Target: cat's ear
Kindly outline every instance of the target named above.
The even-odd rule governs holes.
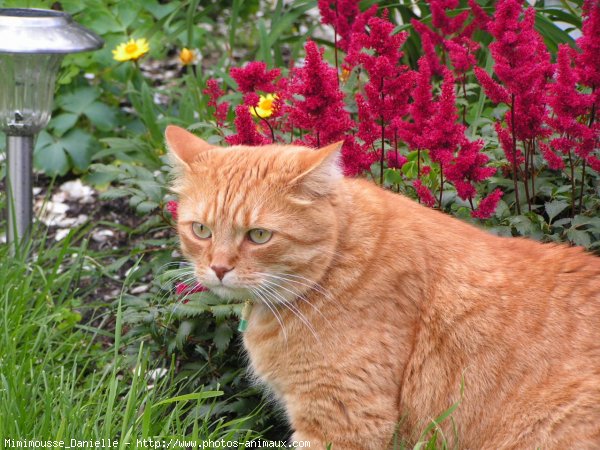
[[[299,186],[304,193],[313,196],[327,195],[332,191],[337,183],[343,176],[341,165],[341,149],[344,141],[339,141],[316,150],[303,154],[300,164],[301,173],[292,180],[293,185]]]
[[[213,146],[193,134],[182,128],[174,125],[168,125],[165,131],[165,137],[166,143],[174,163],[188,167],[196,159],[198,155],[214,147]]]

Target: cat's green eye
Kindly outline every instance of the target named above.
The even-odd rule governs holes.
[[[211,237],[212,236],[212,232],[211,231],[208,227],[201,223],[196,222],[192,222],[192,230],[196,237],[200,238],[201,239],[207,239]]]
[[[258,229],[253,229],[248,232],[248,237],[253,243],[258,244],[263,244],[269,241],[272,236],[272,232],[264,229],[260,229],[256,228]]]

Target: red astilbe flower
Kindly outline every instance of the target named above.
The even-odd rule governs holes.
[[[496,39],[489,46],[490,52],[494,60],[494,71],[499,81],[495,81],[481,69],[476,69],[475,73],[486,93],[493,101],[506,103],[509,107],[503,118],[507,126],[495,125],[499,140],[512,169],[512,176],[516,200],[515,204],[517,213],[521,213],[518,178],[522,178],[529,209],[531,210],[532,198],[536,193],[534,183],[533,160],[537,141],[550,135],[550,130],[544,125],[548,115],[547,83],[553,72],[549,54],[541,36],[534,30],[535,18],[535,11],[532,7],[523,11],[522,0],[499,0],[494,18],[487,26],[489,33]],[[522,152],[518,148],[519,143],[522,147]],[[522,162],[526,168],[521,169]]]
[[[429,207],[433,207],[435,204],[435,198],[433,194],[430,189],[423,184],[419,178],[412,183],[420,200],[423,204]]]
[[[306,58],[305,63],[302,67],[294,69],[288,87],[288,96],[290,103],[286,109],[289,114],[289,122],[291,126],[309,131],[301,142],[306,145],[319,147],[342,139],[353,124],[349,114],[345,109],[344,95],[339,88],[336,70],[323,60],[323,53],[313,41],[307,41],[305,46]]]
[[[521,21],[522,3],[518,0],[500,0],[493,21],[488,24],[488,30],[496,40],[488,46],[495,62],[494,71],[504,86],[499,86],[481,70],[476,70],[476,75],[491,99],[503,101],[511,106],[512,111],[506,114],[515,114],[510,118],[506,117],[514,131],[518,140],[533,139],[548,134],[542,127],[547,113],[546,84],[552,73],[549,54],[540,35],[534,30],[535,12],[534,8],[527,8]]]
[[[410,108],[412,122],[405,122],[399,126],[399,135],[414,149],[427,150],[432,161],[440,165],[441,181],[445,175],[447,181],[451,182],[462,199],[471,199],[475,197],[477,192],[475,184],[487,179],[495,173],[495,169],[486,166],[489,158],[481,152],[483,145],[482,141],[471,142],[465,136],[466,127],[458,122],[455,93],[455,81],[451,72],[445,68],[440,98],[434,100],[432,96],[431,73],[427,59],[423,56],[419,61],[419,72],[417,80],[417,85],[412,94],[413,102]],[[427,197],[423,192],[419,195],[422,200]]]
[[[387,11],[383,17],[370,17],[367,28],[353,34],[352,44],[344,64],[351,66],[362,65],[369,78],[364,87],[364,95],[357,95],[357,101],[359,120],[359,130],[358,137],[363,140],[365,146],[375,147],[375,141],[380,140],[379,157],[381,168],[380,182],[383,182],[383,166],[385,158],[385,142],[394,142],[394,151],[397,151],[397,130],[394,124],[396,119],[407,114],[409,94],[414,85],[414,73],[405,65],[401,64],[402,53],[401,48],[408,36],[406,32],[394,34],[394,26],[387,18]]]
[[[492,167],[485,167],[489,160],[488,156],[480,152],[484,145],[483,141],[479,141],[470,142],[465,139],[462,144],[461,148],[455,158],[445,168],[445,174],[448,180],[453,183],[460,198],[466,200],[475,197],[477,192],[474,184],[485,180],[495,174],[496,169]]]
[[[497,122],[495,125],[495,129],[498,136],[501,147],[509,163],[518,165],[524,163],[524,156],[521,150],[514,146],[511,137],[509,130],[503,127],[501,123]]]
[[[230,106],[229,102],[218,102],[219,99],[224,95],[224,91],[220,87],[218,82],[214,79],[209,79],[206,83],[206,88],[202,92],[209,97],[208,106],[215,108],[214,116],[218,127],[224,126]]]
[[[167,210],[171,215],[174,221],[178,221],[178,202],[173,200],[167,202],[166,207]]]
[[[277,90],[275,80],[280,77],[281,72],[278,68],[267,70],[267,66],[266,63],[259,61],[248,62],[243,68],[232,68],[230,71],[230,75],[236,82],[240,91],[245,94],[260,91],[271,93]]]
[[[197,283],[194,285],[189,285],[185,283],[178,283],[175,288],[176,294],[181,297],[181,303],[185,304],[189,303],[189,296],[196,293],[205,292],[209,290],[201,284]]]
[[[559,137],[552,140],[550,145],[564,154],[569,154],[573,150],[586,161],[590,155],[590,141],[594,141],[594,134],[593,127],[589,127],[585,120],[593,110],[593,95],[580,93],[577,88],[580,72],[576,72],[572,66],[572,62],[574,53],[568,45],[561,45],[558,52],[555,82],[549,86],[549,102],[554,114],[547,119],[548,124],[558,133]],[[557,159],[561,158],[545,145],[541,150],[550,167],[554,169],[562,168]]]
[[[343,173],[347,176],[357,176],[370,169],[371,165],[377,160],[377,153],[370,151],[370,146],[363,144],[359,144],[353,136],[346,137],[346,139],[342,148]]]
[[[189,285],[185,283],[178,283],[176,286],[176,295],[189,295],[194,293],[205,292],[209,290],[198,282],[194,285]]]
[[[337,42],[337,47],[347,53],[352,41],[352,35],[355,30],[363,29],[366,23],[370,17],[374,16],[378,7],[374,5],[365,12],[361,12],[359,8],[360,0],[318,0],[318,6],[321,16],[321,23],[328,25],[332,25],[336,33],[340,38]]]
[[[408,158],[401,154],[397,151],[391,151],[391,150],[387,152],[386,156],[387,166],[390,168],[399,169],[403,168],[401,167],[408,162]]]
[[[486,32],[491,19],[479,4],[474,0],[468,0],[468,4],[471,11],[474,17],[473,22],[468,26],[472,28],[468,30],[471,33],[469,34],[464,33],[463,36],[470,36],[474,30],[478,28]]]
[[[494,103],[504,103],[509,104],[511,100],[511,97],[508,90],[492,79],[492,77],[483,69],[479,67],[475,67],[474,70],[475,75],[485,92],[488,98]]]
[[[572,66],[572,58],[574,51],[566,44],[559,45],[556,68],[556,81],[549,86],[549,103],[556,117],[548,120],[552,127],[560,133],[563,133],[576,135],[580,133],[581,129],[578,117],[586,115],[592,106],[593,102],[592,96],[580,93],[577,88],[577,83],[580,81],[577,73]]]
[[[541,152],[548,165],[549,169],[558,170],[564,169],[565,165],[563,160],[560,156],[553,152],[549,146],[542,142],[539,143]]]
[[[459,6],[458,0],[427,0],[430,5],[433,27],[440,30],[443,35],[450,35],[456,33],[463,28],[465,22],[469,16],[469,12],[465,11],[459,14],[454,17],[450,17],[447,13],[448,10],[454,9]]]
[[[234,123],[236,127],[237,133],[226,137],[226,141],[231,145],[239,145],[258,146],[267,144],[272,142],[257,131],[257,126],[252,117],[248,107],[245,103],[237,106],[235,110],[236,117]]]
[[[281,86],[279,79],[281,75],[280,69],[274,69],[268,70],[267,66],[264,62],[254,61],[247,64],[242,68],[231,68],[230,74],[237,84],[239,89],[244,94],[243,105],[236,106],[234,123],[236,127],[237,133],[226,138],[227,142],[232,145],[242,145],[257,146],[272,143],[274,136],[268,139],[258,130],[262,129],[256,125],[249,110],[258,106],[259,98],[257,91],[272,93],[277,91]],[[276,106],[277,115],[280,109],[279,102]],[[267,130],[272,133],[271,129]]]
[[[444,66],[441,62],[436,50],[435,46],[432,41],[429,34],[421,34],[421,42],[424,56],[427,60],[433,74],[438,76],[442,76],[444,71]]]
[[[577,58],[578,73],[582,84],[596,90],[600,88],[600,0],[585,0],[583,7],[582,37],[577,40],[577,44],[582,51]],[[595,101],[597,113],[600,112],[600,96],[596,91]]]
[[[587,114],[587,130],[580,129],[580,141],[576,147],[576,153],[595,171],[600,171],[600,159],[592,153],[599,147],[600,141],[600,0],[584,0],[583,13],[582,36],[576,41],[582,52],[576,56],[577,66],[577,73],[580,84],[591,88],[591,109]]]
[[[437,101],[433,101],[432,95],[431,74],[428,61],[424,56],[419,61],[419,74],[417,78],[417,85],[412,94],[413,102],[410,106],[410,111],[413,121],[398,124],[399,136],[414,149],[428,149],[431,159],[443,167],[451,161],[454,153],[465,140],[464,133],[465,127],[457,122],[458,116],[456,110],[454,87],[454,78],[449,70],[445,68],[444,80],[442,84],[442,91]]]
[[[503,193],[500,189],[496,189],[486,197],[481,200],[476,210],[471,212],[471,216],[475,218],[484,219],[490,218],[495,211],[497,207],[498,203],[503,195]]]
[[[480,6],[473,0],[469,0],[470,11],[465,11],[453,16],[448,14],[459,6],[459,2],[455,0],[428,0],[431,11],[433,30],[416,19],[411,19],[411,24],[421,38],[423,52],[429,61],[432,72],[436,75],[443,75],[442,65],[436,52],[436,46],[441,45],[448,52],[457,74],[464,73],[475,64],[474,54],[479,45],[470,39],[476,29],[487,30],[490,19]],[[474,19],[465,27],[471,11]]]
[[[447,40],[443,43],[447,50],[455,72],[463,75],[470,70],[476,63],[475,53],[479,48],[479,44],[466,37],[460,37],[453,40]]]

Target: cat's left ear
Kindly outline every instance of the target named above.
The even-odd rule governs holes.
[[[192,162],[197,159],[198,155],[214,147],[200,138],[180,127],[172,125],[168,125],[165,131],[165,138],[167,146],[175,163],[189,167]]]
[[[304,153],[300,166],[302,172],[292,180],[293,184],[300,186],[303,191],[311,196],[317,196],[326,195],[331,192],[338,181],[343,178],[343,174],[341,166],[341,149],[344,141],[340,141],[305,154]]]

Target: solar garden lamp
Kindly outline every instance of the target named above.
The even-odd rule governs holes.
[[[32,218],[32,165],[34,136],[50,122],[56,77],[62,60],[65,54],[99,49],[104,43],[97,35],[73,21],[69,14],[53,10],[10,8],[0,8],[0,128],[6,135],[6,151],[7,167],[6,174],[8,242],[17,244],[28,237]]]

